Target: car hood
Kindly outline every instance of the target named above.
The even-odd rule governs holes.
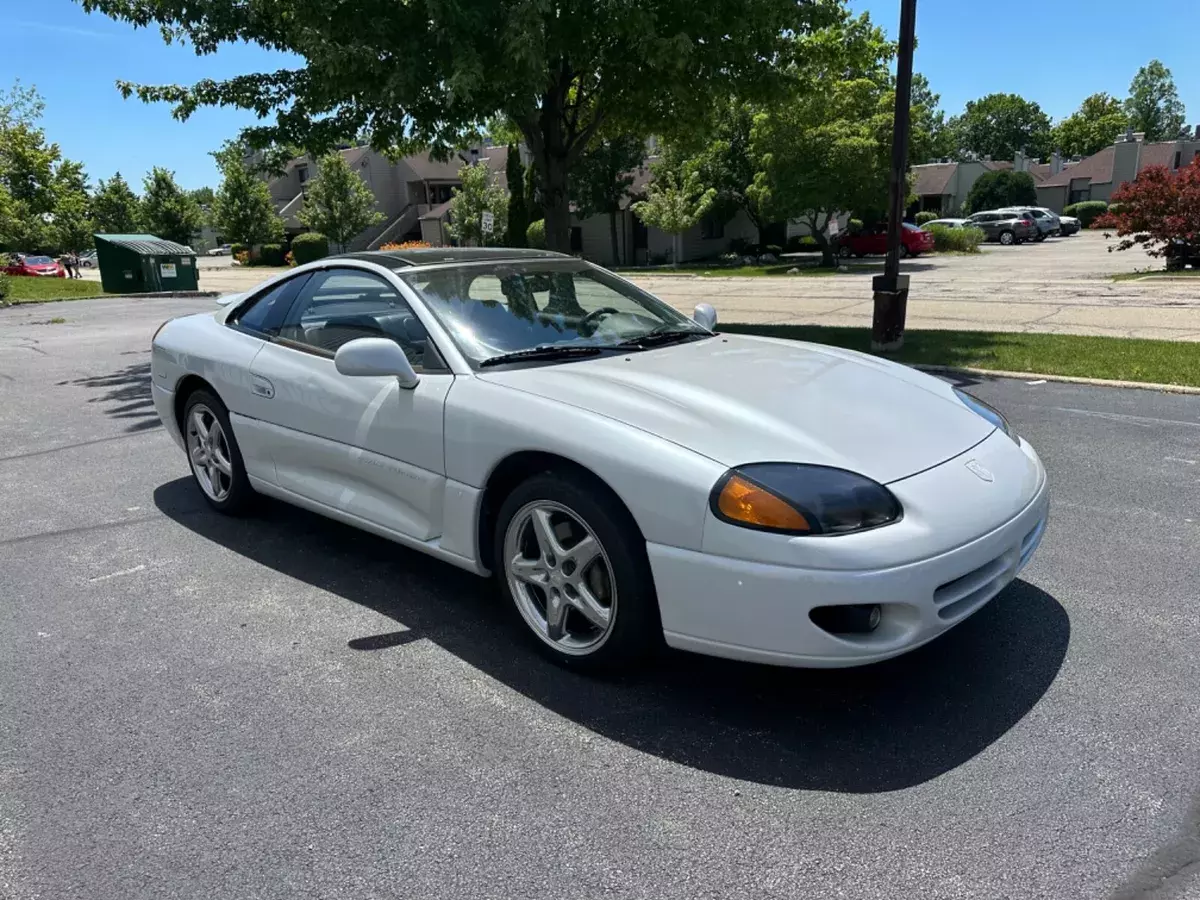
[[[593,412],[671,441],[729,466],[761,461],[792,461],[851,469],[884,484],[914,474],[967,451],[995,430],[991,424],[964,406],[946,383],[903,366],[855,352],[806,343],[737,335],[722,335],[708,340],[594,359],[481,373],[481,379]]]

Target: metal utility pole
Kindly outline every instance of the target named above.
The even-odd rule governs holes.
[[[908,147],[910,132],[910,109],[913,55],[915,39],[916,0],[901,0],[900,34],[895,99],[893,148],[891,173],[888,230],[888,248],[884,275],[873,278],[874,309],[871,348],[876,351],[897,351],[902,347],[905,324],[909,276],[899,274],[901,224],[907,191]]]

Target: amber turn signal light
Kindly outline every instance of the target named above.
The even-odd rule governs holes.
[[[717,507],[720,513],[729,520],[751,526],[775,530],[801,533],[811,531],[811,527],[805,516],[783,500],[760,486],[734,473],[728,478],[717,499]]]

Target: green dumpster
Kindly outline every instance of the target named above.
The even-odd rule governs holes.
[[[94,238],[103,290],[113,293],[144,293],[198,290],[198,274],[195,254],[192,248],[146,234],[109,235],[97,234]]]

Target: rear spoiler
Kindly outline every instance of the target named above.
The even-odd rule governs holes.
[[[232,305],[242,300],[245,295],[245,292],[222,295],[216,298],[216,302],[218,306],[224,307]]]

